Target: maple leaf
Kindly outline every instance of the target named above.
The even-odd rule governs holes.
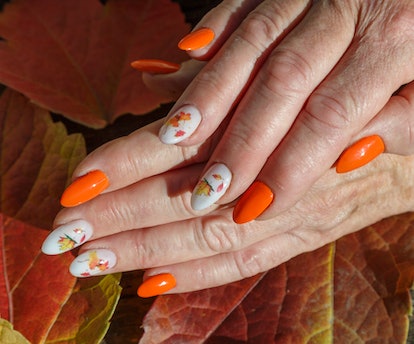
[[[79,0],[67,1],[45,0],[16,0],[5,5],[0,17],[0,82],[24,94],[34,102],[54,112],[62,114],[75,121],[94,127],[103,127],[124,113],[145,114],[157,108],[159,104],[171,100],[149,91],[142,82],[141,75],[129,65],[132,61],[142,58],[158,58],[176,62],[180,62],[187,58],[186,54],[177,48],[177,42],[189,31],[178,5],[168,0],[150,1],[120,0],[108,0],[104,6],[97,0]]]
[[[184,135],[185,135],[186,132],[182,130],[178,130],[178,132],[177,130],[174,136],[176,137],[180,137]]]
[[[211,191],[215,192],[214,191],[212,187],[208,182],[206,179],[202,179],[198,184],[196,187],[195,195],[196,194],[198,195],[211,196]]]
[[[73,239],[66,235],[65,237],[60,237],[58,241],[59,245],[59,249],[62,251],[65,251],[70,250],[74,247],[76,243]]]

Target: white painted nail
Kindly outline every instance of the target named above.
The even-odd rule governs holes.
[[[117,260],[115,255],[112,251],[105,249],[98,249],[85,252],[77,257],[75,259],[71,264],[69,269],[71,274],[77,277],[86,277],[103,274],[107,273],[107,269],[108,270],[115,266]]]
[[[213,204],[223,196],[227,189],[230,184],[232,177],[230,170],[223,164],[217,163],[210,167],[208,170],[200,180],[193,191],[191,201],[191,205],[194,210],[202,210],[207,208]]]
[[[92,226],[87,222],[83,220],[75,220],[63,225],[58,227],[50,233],[43,243],[42,248],[42,252],[49,255],[54,255],[63,253],[81,245],[84,243],[92,236],[93,232]]]
[[[191,136],[196,129],[199,125],[201,121],[201,115],[199,111],[193,106],[186,105],[182,107],[176,112],[171,116],[168,117],[168,118],[161,128],[159,133],[159,137],[162,142],[166,144],[174,144],[178,143]]]

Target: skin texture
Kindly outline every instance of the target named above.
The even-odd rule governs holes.
[[[147,268],[147,277],[170,272],[178,284],[168,292],[184,292],[220,285],[247,277],[274,267],[303,252],[310,251],[388,216],[414,210],[414,158],[401,156],[412,154],[413,100],[412,68],[414,4],[409,1],[314,1],[275,1],[225,1],[205,17],[198,27],[211,27],[215,33],[214,41],[205,48],[189,53],[192,57],[209,62],[189,61],[178,72],[166,75],[144,75],[144,82],[154,91],[177,96],[183,92],[171,112],[186,104],[197,106],[203,117],[200,125],[191,137],[177,145],[164,145],[159,140],[160,121],[101,147],[86,158],[75,171],[74,179],[96,169],[103,171],[111,183],[100,196],[77,207],[64,209],[56,217],[56,226],[80,219],[87,221],[94,229],[91,239],[80,251],[102,248],[114,251],[118,262],[109,272]],[[233,173],[231,185],[219,203],[202,211],[194,211],[190,206],[191,193],[199,178],[212,164],[225,163]],[[256,178],[272,188],[276,199],[259,220],[237,225],[232,218],[234,200],[242,194]],[[373,134],[379,135],[385,143],[386,152],[367,165],[349,173],[338,174],[331,167],[344,149],[360,139]]]

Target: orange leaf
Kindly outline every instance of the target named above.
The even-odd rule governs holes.
[[[57,1],[53,0],[16,0],[6,5],[0,16],[0,36],[4,39],[0,43],[0,82],[23,93],[34,102],[52,111],[63,114],[73,120],[94,127],[102,127],[124,113],[144,114],[155,109],[161,103],[170,100],[159,96],[146,89],[139,73],[130,66],[131,61],[143,58],[158,58],[180,62],[187,56],[176,47],[177,43],[189,30],[177,5],[168,0],[152,1],[120,0],[109,0],[103,7],[98,0]]]

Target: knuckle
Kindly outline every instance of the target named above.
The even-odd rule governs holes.
[[[305,106],[303,110],[303,116],[301,116],[301,121],[312,131],[316,133],[326,132],[341,133],[345,130],[349,129],[355,117],[355,111],[348,110],[356,108],[355,103],[351,95],[346,96],[342,95],[340,99],[323,92],[321,90],[312,94]],[[343,104],[346,98],[348,104]]]
[[[292,50],[279,48],[269,57],[264,68],[264,72],[259,74],[258,76],[265,89],[269,91],[271,98],[275,95],[280,97],[281,96],[285,99],[291,99],[292,101],[296,101],[298,97],[311,87],[312,69],[308,61],[298,53]]]
[[[200,248],[204,251],[216,253],[229,252],[236,250],[241,247],[241,238],[239,232],[233,223],[227,217],[220,216],[219,218],[215,217],[200,221],[200,225],[195,230],[195,240]]]
[[[271,260],[265,259],[267,258],[264,252],[253,247],[239,251],[235,252],[233,256],[234,262],[237,272],[241,278],[247,278],[255,275],[259,273],[267,270],[272,267]]]

